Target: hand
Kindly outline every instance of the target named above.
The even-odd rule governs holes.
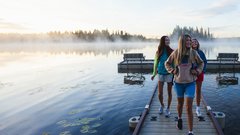
[[[195,69],[191,69],[191,74],[196,75],[197,77],[198,73]]]
[[[154,74],[151,78],[151,80],[154,80],[155,75]]]
[[[175,68],[172,72],[173,75],[176,75],[177,74],[177,70]]]

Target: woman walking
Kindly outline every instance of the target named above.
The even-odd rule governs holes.
[[[189,132],[188,135],[193,135],[193,115],[192,108],[193,100],[195,92],[195,82],[197,77],[202,71],[204,64],[197,52],[191,49],[191,38],[189,35],[185,34],[186,35],[183,35],[179,38],[178,47],[169,57],[165,63],[166,68],[169,73],[173,73],[174,75],[174,88],[177,95],[178,105],[177,104],[178,118],[176,127],[180,130],[182,130],[182,113],[184,102],[184,94],[186,97],[186,106],[188,125]],[[194,64],[198,65],[198,67],[194,68],[193,67]],[[171,65],[174,64],[174,66]]]
[[[165,116],[168,117],[170,116],[170,108],[172,97],[172,85],[173,75],[169,73],[168,72],[166,69],[164,64],[167,59],[173,51],[170,47],[169,44],[170,44],[170,40],[169,37],[165,36],[162,36],[160,40],[160,43],[156,52],[154,63],[153,72],[153,76],[151,77],[152,81],[157,74],[158,78],[158,96],[160,103],[159,113],[162,114],[164,110],[165,106],[163,102],[163,90],[164,82],[167,82],[168,98],[168,104],[166,109],[165,110]]]
[[[206,72],[206,68],[207,60],[205,55],[201,49],[200,51],[200,45],[197,39],[192,39],[192,48],[197,51],[198,55],[200,56],[204,63],[204,65],[203,72],[197,76],[196,85],[196,89],[195,87],[196,93],[196,105],[197,103],[196,109],[196,113],[198,117],[199,117],[203,116],[201,114],[200,108],[201,96],[201,91],[202,83],[204,79],[204,73]]]

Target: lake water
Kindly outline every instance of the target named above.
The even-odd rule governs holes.
[[[29,135],[74,135],[83,134],[112,135],[125,135],[132,134],[128,127],[128,119],[133,116],[141,114],[158,80],[150,81],[151,74],[144,74],[145,80],[143,84],[137,85],[124,84],[124,77],[126,74],[117,72],[117,65],[123,58],[123,53],[128,52],[143,52],[147,59],[153,59],[158,43],[62,43],[56,44],[44,43],[40,44],[32,43],[17,43],[15,44],[0,44],[0,118],[0,135],[16,135],[20,134]],[[203,86],[203,93],[213,110],[221,111],[227,114],[225,134],[229,135],[240,134],[240,117],[238,114],[240,110],[240,85],[219,86],[216,81],[217,74],[206,74]],[[219,52],[233,52],[240,53],[239,46],[240,42],[216,42],[212,43],[202,43],[202,48],[208,58],[214,59]],[[173,43],[172,47],[176,49],[176,44]],[[235,76],[240,77],[239,72]]]

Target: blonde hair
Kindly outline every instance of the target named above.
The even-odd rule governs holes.
[[[186,47],[186,40],[187,38],[191,38],[190,35],[186,34],[182,35],[181,35],[178,42],[178,47],[176,51],[177,51],[177,52],[176,56],[177,55],[174,63],[176,64],[174,65],[180,65],[182,61],[184,56],[187,55],[189,55],[189,59],[191,63],[194,59],[193,51],[191,47],[188,49]]]

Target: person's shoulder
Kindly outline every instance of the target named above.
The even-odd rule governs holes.
[[[174,49],[170,55],[170,57],[172,57],[174,59],[177,57],[178,53],[178,49],[175,50]]]
[[[178,49],[174,50],[173,50],[171,54],[172,55],[177,55],[178,53]]]
[[[174,49],[172,53],[177,53],[178,51],[178,49],[175,50]]]
[[[198,51],[199,55],[204,55],[205,56],[204,52],[203,51],[199,49]]]
[[[200,55],[197,50],[192,49],[192,53],[194,58],[196,59],[196,57],[200,57]]]
[[[174,48],[173,50],[170,46],[169,48],[172,53],[174,50]]]
[[[201,53],[202,53],[204,52],[200,49],[196,50]]]
[[[197,51],[193,49],[192,48],[192,52],[194,55],[198,54],[198,51]]]

